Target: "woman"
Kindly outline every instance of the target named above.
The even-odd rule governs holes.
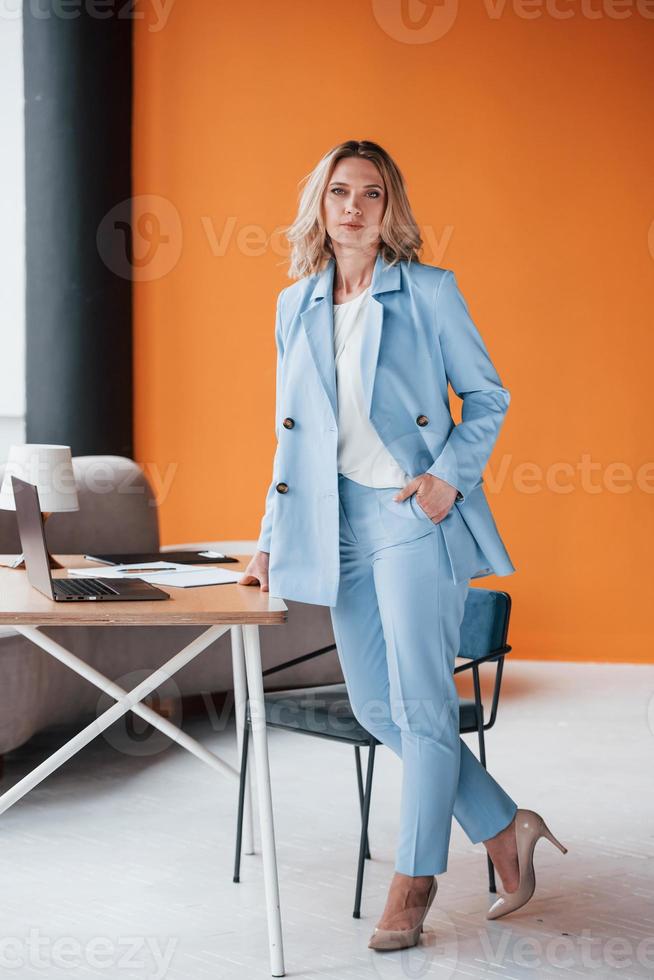
[[[399,841],[388,900],[368,946],[380,950],[415,945],[437,888],[435,876],[446,871],[452,814],[473,842],[483,841],[506,891],[490,908],[486,917],[495,919],[525,904],[534,892],[533,845],[543,835],[565,852],[535,811],[519,809],[459,737],[459,710],[453,670],[470,578],[515,571],[485,501],[482,473],[508,408],[509,393],[501,384],[451,271],[420,263],[417,253],[422,243],[399,168],[381,145],[368,141],[347,141],[328,152],[307,179],[297,218],[287,234],[293,248],[289,275],[299,280],[279,293],[276,320],[277,365],[276,452],[257,549],[240,582],[288,599],[329,605],[338,654],[353,711],[362,725],[404,760]],[[455,426],[449,410],[448,381],[463,400],[462,422]]]

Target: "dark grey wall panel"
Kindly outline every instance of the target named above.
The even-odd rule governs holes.
[[[109,269],[98,249],[96,238],[101,219],[113,208],[131,196],[132,21],[116,17],[118,7],[105,19],[86,13],[84,4],[67,6],[42,0],[24,4],[25,145],[26,177],[26,367],[27,441],[70,444],[75,455],[102,453],[133,455],[132,414],[132,307],[130,279]],[[124,232],[105,243],[106,252],[126,247]],[[76,10],[78,16],[68,19],[57,14],[62,10]]]

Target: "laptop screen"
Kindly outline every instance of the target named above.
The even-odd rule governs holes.
[[[12,480],[19,534],[28,578],[31,585],[49,597],[54,598],[42,516],[37,487],[12,475]]]

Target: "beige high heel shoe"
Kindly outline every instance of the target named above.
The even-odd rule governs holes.
[[[426,902],[425,907],[417,924],[413,928],[402,930],[388,930],[375,927],[367,947],[380,951],[395,950],[414,946],[418,943],[423,927],[423,923],[436,895],[437,887],[437,880],[434,876]]]
[[[541,836],[551,841],[563,854],[567,853],[567,848],[560,843],[551,832],[540,815],[532,810],[518,808],[515,817],[515,825],[519,872],[519,884],[516,890],[497,899],[487,912],[487,919],[495,919],[521,908],[532,896],[535,889],[535,875],[533,863],[533,854],[536,843]]]

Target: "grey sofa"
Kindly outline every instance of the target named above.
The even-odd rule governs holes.
[[[49,550],[53,555],[121,551],[151,551],[160,549],[156,500],[143,470],[131,459],[118,456],[85,456],[72,458],[81,509],[77,512],[51,515],[45,527]],[[73,723],[95,713],[100,699],[104,708],[110,703],[100,691],[8,627],[0,627],[0,756],[24,743],[37,732],[52,726]],[[155,669],[203,631],[197,627],[95,627],[44,627],[43,632],[123,686],[133,687],[143,676],[139,671]],[[263,669],[334,642],[328,608],[288,600],[287,623],[260,629]],[[172,678],[161,693],[171,697],[233,691],[230,638],[228,632]],[[264,678],[264,689],[292,688],[343,682],[337,655],[333,652]],[[0,554],[21,552],[14,511],[0,511]],[[218,541],[202,543],[229,554],[252,554],[255,541]]]

